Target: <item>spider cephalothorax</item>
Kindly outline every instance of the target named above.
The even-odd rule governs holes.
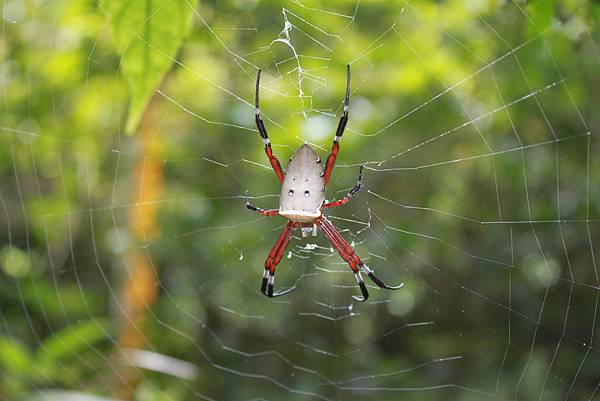
[[[388,286],[375,276],[372,270],[360,260],[352,248],[343,238],[333,225],[322,213],[324,209],[344,205],[362,186],[362,175],[363,167],[360,168],[358,182],[345,197],[337,201],[325,202],[325,190],[335,163],[341,138],[348,120],[350,85],[350,68],[348,64],[347,71],[347,84],[343,112],[336,133],[331,152],[326,161],[324,169],[321,160],[315,151],[307,144],[302,145],[291,158],[284,174],[278,159],[274,156],[265,126],[260,116],[259,99],[260,69],[257,77],[255,99],[255,121],[264,143],[267,156],[282,186],[280,197],[279,209],[265,210],[252,205],[246,200],[247,207],[265,216],[281,215],[289,220],[278,240],[271,250],[265,262],[261,292],[270,297],[280,296],[292,291],[294,287],[274,293],[274,280],[275,268],[280,261],[296,228],[301,226],[303,236],[310,234],[316,235],[317,227],[321,228],[331,243],[353,271],[362,293],[362,297],[352,296],[359,301],[365,301],[369,296],[366,286],[360,272],[367,274],[374,283],[381,288],[394,290],[401,288],[402,284],[398,286]]]

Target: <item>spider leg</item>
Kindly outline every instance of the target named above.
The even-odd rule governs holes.
[[[288,222],[279,238],[271,250],[265,262],[265,269],[263,275],[261,287],[261,292],[268,297],[278,297],[287,294],[296,288],[294,286],[287,289],[276,292],[274,292],[274,278],[276,266],[278,265],[281,260],[298,223],[289,220]]]
[[[336,207],[346,204],[364,185],[362,181],[363,165],[360,166],[358,181],[357,183],[349,192],[345,197],[339,200],[323,204],[323,209],[329,208]]]
[[[344,244],[339,242],[331,228],[327,226],[320,224],[321,228],[340,255],[348,264],[354,273],[355,277],[360,288],[362,293],[362,298],[355,296],[352,297],[357,301],[364,302],[369,298],[369,294],[363,280],[360,270],[351,254],[348,250],[348,248],[344,246]],[[354,252],[351,249],[350,252]]]
[[[274,216],[279,214],[279,210],[277,209],[262,209],[253,205],[249,202],[249,199],[248,192],[246,192],[246,206],[247,208],[256,212],[264,216]]]
[[[346,125],[348,121],[349,99],[350,93],[350,66],[348,63],[347,68],[347,84],[343,112],[341,117],[336,131],[336,135],[334,140],[331,152],[327,159],[324,174],[325,185],[327,185],[333,168],[336,160],[337,154],[339,150],[339,142],[344,132]]]
[[[322,217],[318,222],[319,225],[332,244],[336,249],[340,255],[349,265],[353,271],[362,293],[362,298],[357,296],[353,296],[354,299],[362,302],[368,300],[369,294],[362,278],[361,272],[366,273],[374,283],[381,288],[392,290],[396,290],[403,287],[403,283],[397,286],[390,286],[386,284],[381,280],[375,276],[373,271],[366,265],[361,260],[356,254],[352,247],[345,241],[341,235],[335,228],[331,222],[324,217]]]
[[[265,150],[266,154],[269,159],[270,163],[278,178],[281,184],[283,182],[284,176],[280,163],[276,156],[274,156],[266,129],[263,121],[260,116],[259,99],[259,91],[260,77],[261,71],[259,68],[256,81],[255,104],[255,122],[257,126],[258,130],[263,141],[265,146]]]

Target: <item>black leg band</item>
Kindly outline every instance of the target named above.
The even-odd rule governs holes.
[[[365,301],[369,298],[369,294],[367,290],[366,286],[364,282],[360,282],[359,285],[360,288],[363,296],[363,299],[360,301]]]
[[[268,278],[267,277],[263,277],[261,287],[261,291],[262,293],[266,293],[267,286],[268,280]]]
[[[362,302],[366,301],[369,297],[369,295],[368,291],[359,271],[355,272],[355,277],[358,283],[361,290],[362,296],[362,298],[358,296],[353,296],[351,297],[357,301]]]
[[[362,265],[360,269],[364,271],[362,272],[366,272],[369,277],[375,284],[381,288],[387,289],[390,290],[395,290],[399,289],[403,287],[404,283],[402,283],[399,285],[395,286],[391,286],[384,283],[384,282],[374,275],[373,271],[369,269],[366,265]]]
[[[386,286],[383,282],[372,273],[369,273],[368,275],[373,282],[377,285],[382,288],[385,288]]]

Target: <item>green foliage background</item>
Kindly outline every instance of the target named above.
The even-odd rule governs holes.
[[[0,51],[0,400],[56,399],[59,390],[113,397],[126,380],[117,339],[122,329],[122,289],[130,271],[124,255],[133,250],[142,251],[156,268],[158,296],[138,328],[144,340],[143,348],[194,364],[199,373],[191,380],[140,368],[127,398],[141,400],[240,399],[354,399],[395,400],[555,399],[584,400],[599,398],[600,349],[598,328],[600,215],[599,6],[596,1],[337,1],[279,2],[240,0],[227,2],[76,0],[68,1],[4,1]],[[356,291],[352,276],[321,234],[315,241],[322,247],[306,252],[306,240],[295,237],[276,275],[279,289],[296,283],[298,288],[281,302],[272,302],[258,293],[263,261],[285,222],[280,218],[262,219],[245,209],[242,195],[247,189],[262,208],[276,208],[279,185],[268,166],[253,121],[254,81],[258,67],[263,68],[262,108],[278,159],[285,161],[304,140],[316,144],[324,158],[337,125],[347,64],[352,61],[352,102],[349,126],[328,193],[330,199],[341,197],[354,183],[359,163],[366,166],[366,188],[343,208],[330,212],[334,222],[380,276],[391,283],[405,282],[405,289],[392,293],[371,289],[373,302],[348,307]],[[158,204],[157,235],[147,242],[136,239],[127,223],[135,208],[135,164],[147,156],[140,151],[138,128],[151,102],[163,187]],[[302,99],[298,97],[298,71],[289,46],[272,40],[283,37],[284,8],[294,25],[290,33],[304,72]]]

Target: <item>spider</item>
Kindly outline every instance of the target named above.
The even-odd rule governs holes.
[[[270,163],[282,186],[280,196],[279,209],[264,210],[251,204],[246,192],[246,207],[264,216],[279,215],[289,220],[280,236],[266,258],[262,281],[261,292],[270,298],[284,295],[293,290],[295,286],[274,293],[274,280],[275,270],[281,259],[296,228],[301,227],[303,237],[317,234],[317,226],[321,229],[342,258],[346,261],[353,272],[363,296],[352,296],[356,300],[362,302],[368,300],[369,294],[360,272],[365,273],[378,287],[393,290],[400,289],[403,285],[389,286],[375,276],[373,271],[361,261],[353,249],[343,238],[333,225],[323,214],[322,210],[346,204],[363,186],[362,178],[363,166],[361,165],[357,183],[344,198],[331,202],[325,201],[325,191],[339,151],[339,144],[348,120],[350,88],[350,66],[347,65],[347,84],[343,112],[338,125],[332,149],[323,168],[321,159],[308,144],[302,145],[290,159],[284,174],[279,161],[274,155],[266,129],[260,114],[259,102],[260,68],[257,76],[255,98],[255,121],[265,147],[265,151]]]

